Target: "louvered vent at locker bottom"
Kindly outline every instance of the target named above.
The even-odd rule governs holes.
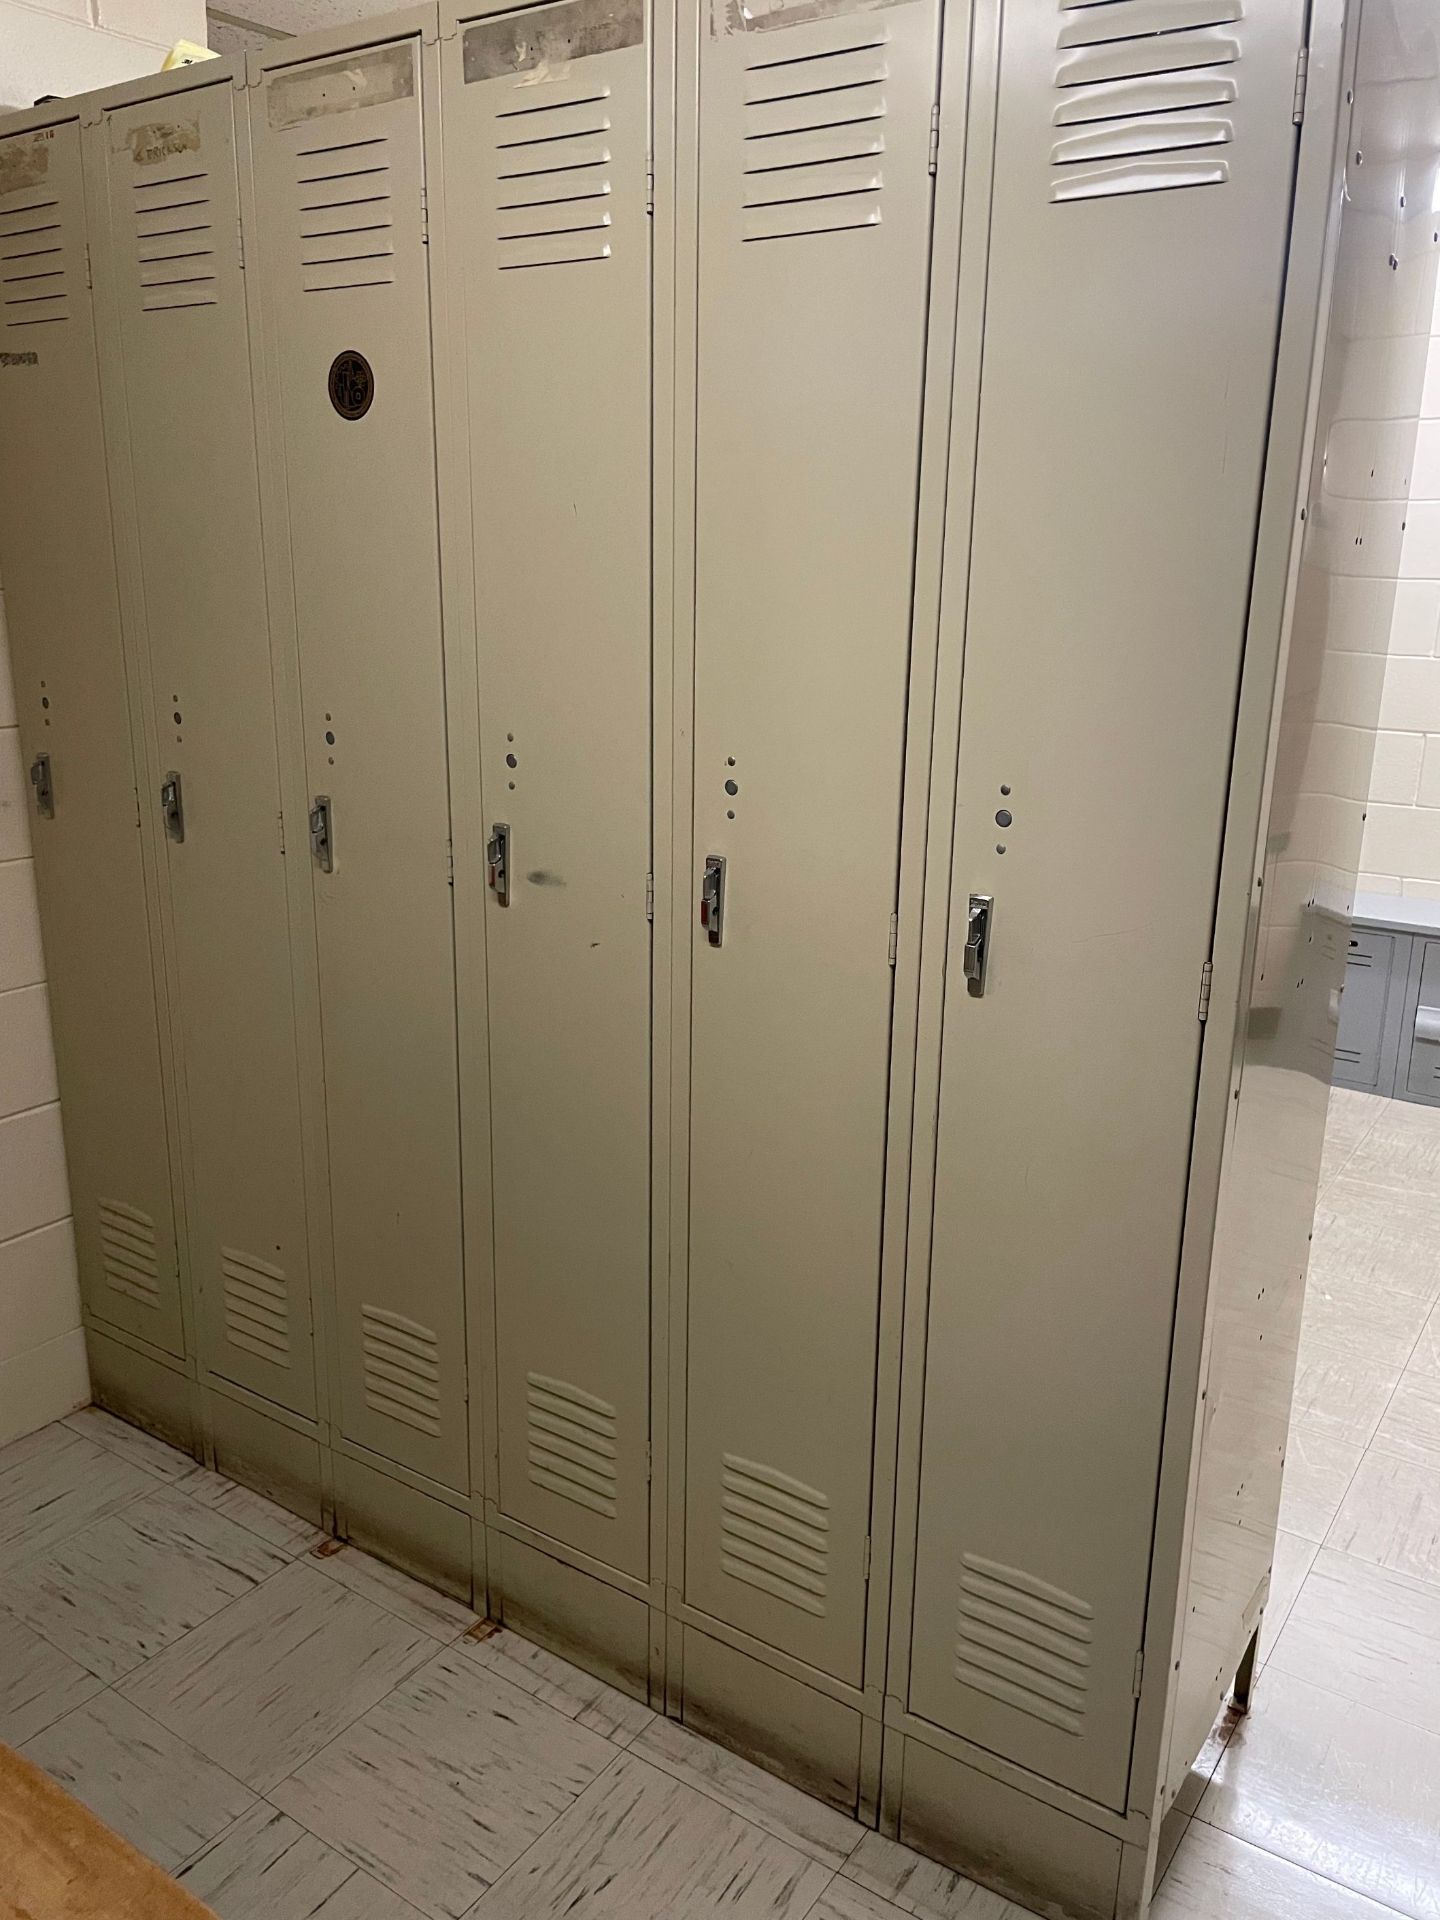
[[[612,120],[608,105],[611,90],[603,85],[586,89],[553,82],[528,85],[524,104],[500,107],[495,114],[497,253],[502,271],[580,264],[608,259],[612,255],[613,223],[611,209]],[[503,98],[513,101],[517,94],[508,91]],[[556,89],[537,99],[543,88]]]
[[[394,247],[390,166],[385,135],[375,135],[301,149],[297,153],[298,232],[302,290],[311,293],[383,285],[394,281]]]
[[[969,1553],[963,1554],[953,1674],[962,1684],[1074,1735],[1081,1734],[1088,1690],[1094,1610],[1088,1603],[1020,1570]]]
[[[286,1369],[291,1363],[288,1284],[281,1268],[236,1249],[222,1248],[221,1273],[226,1338],[232,1346]]]
[[[727,1574],[813,1615],[826,1614],[830,1503],[827,1495],[767,1466],[728,1454],[723,1457],[721,1513],[721,1566]]]
[[[154,1223],[143,1211],[118,1201],[101,1199],[98,1204],[102,1267],[106,1283],[113,1291],[145,1307],[158,1309],[160,1302],[158,1259]]]
[[[528,1478],[533,1484],[611,1519],[617,1512],[617,1411],[611,1403],[558,1379],[532,1372],[527,1374],[527,1420]]]
[[[215,235],[207,172],[202,169],[133,182],[136,256],[142,310],[150,312],[214,305],[219,297],[215,266]]]
[[[425,1434],[436,1436],[441,1432],[438,1339],[434,1331],[400,1314],[369,1305],[361,1307],[364,1402],[373,1410]]]
[[[1229,166],[1223,150],[1233,139],[1233,122],[1227,110],[1236,100],[1243,0],[1118,0],[1086,5],[1063,6],[1057,44],[1055,127],[1060,130],[1051,151],[1051,201],[1063,202],[1222,184],[1229,178]]]
[[[742,238],[747,243],[874,228],[880,224],[886,108],[884,85],[889,73],[884,35],[876,31],[836,49],[754,61],[745,68]]]
[[[37,187],[20,198],[8,197],[0,211],[0,310],[7,328],[29,327],[66,320],[70,316],[62,214],[57,197]]]

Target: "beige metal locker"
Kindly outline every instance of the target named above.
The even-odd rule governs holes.
[[[899,828],[931,204],[930,146],[940,8],[914,1],[847,11],[708,5],[700,33],[699,286],[693,889],[708,893],[693,947],[685,1594],[689,1604],[854,1686],[861,1682]]]
[[[89,1315],[178,1358],[185,1350],[159,1026],[106,479],[78,121],[68,119],[0,137],[0,576],[4,583],[22,748],[32,783],[31,818],[82,1293]]]
[[[1142,1640],[1212,927],[1289,230],[1302,0],[1261,10],[1184,8],[1192,33],[1142,36],[1158,9],[1127,1],[1060,12],[1011,6],[1002,47],[970,567],[947,582],[947,622],[965,622],[958,789],[942,1045],[910,1702],[917,1715],[1110,1808],[1124,1809]]]
[[[649,75],[642,0],[564,0],[524,11],[482,9],[445,42],[444,106],[453,336],[461,363],[471,544],[454,564],[472,570],[483,810],[490,854],[485,917],[489,1076],[465,1100],[488,1103],[494,1247],[482,1249],[486,1221],[474,1221],[475,1252],[492,1254],[500,1511],[630,1575],[648,1575],[650,920],[650,392]]]
[[[98,199],[109,198],[97,263],[114,332],[104,362],[121,543],[151,758],[146,803],[161,815],[179,1058],[190,1255],[201,1367],[306,1416],[316,1411],[289,928],[237,175],[235,87],[229,77],[110,109],[97,129]]]
[[[334,1259],[339,1431],[345,1440],[460,1492],[468,1485],[445,705],[441,647],[420,40],[410,36],[308,60],[273,59],[251,91],[258,257],[284,519],[275,537],[287,544],[309,785]]]

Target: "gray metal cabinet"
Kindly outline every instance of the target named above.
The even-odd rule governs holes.
[[[327,57],[271,56],[251,94],[258,270],[262,276],[271,436],[279,458],[271,490],[277,578],[290,589],[311,815],[310,837],[325,1090],[340,1431],[347,1441],[459,1492],[468,1487],[454,967],[425,192],[426,159],[419,34]]]
[[[178,1359],[186,1349],[157,993],[105,464],[78,119],[0,138],[0,546],[22,750],[31,776],[31,818],[81,1285],[86,1310],[96,1319]]]
[[[940,13],[932,1],[831,15],[832,9],[714,8],[700,40],[698,412],[695,479],[695,806],[688,895],[698,906],[707,869],[714,887],[693,937],[685,1595],[691,1605],[855,1687],[861,1682],[892,991],[890,938],[896,895],[931,207],[928,155]]]
[[[488,874],[460,873],[459,885],[484,890],[483,944],[461,946],[462,993],[475,998],[489,1058],[466,1069],[466,1123],[490,1141],[491,1191],[470,1194],[472,1271],[493,1281],[496,1486],[488,1490],[502,1513],[637,1579],[649,1573],[650,918],[651,245],[646,172],[650,141],[649,64],[642,6],[606,7],[605,33],[590,46],[583,22],[600,11],[566,4],[495,18],[464,19],[444,47],[444,112],[452,324],[463,409],[463,492],[470,511],[446,562],[462,580],[470,617],[449,644],[473,650],[479,709],[458,721],[478,755]],[[462,828],[456,858],[479,864]]]
[[[1336,1085],[1422,1103],[1440,1103],[1440,902],[1419,898],[1367,894],[1357,896],[1348,949],[1333,1078]]]
[[[250,344],[241,243],[235,107],[244,100],[226,71],[218,82],[113,108],[99,121],[91,151],[98,179],[95,262],[109,320],[102,357],[126,612],[149,757],[146,806],[156,810],[178,1052],[189,1246],[201,1367],[306,1417],[316,1412],[297,1054],[278,755],[261,534]]]
[[[1412,1100],[1440,1104],[1440,938],[1414,939],[1401,1033],[1402,1050],[1398,1070],[1403,1076],[1403,1093]]]
[[[1397,948],[1408,961],[1409,942],[1406,936],[1358,927],[1349,937],[1345,979],[1335,1054],[1335,1084],[1367,1091],[1390,1093],[1393,1089],[1405,969],[1396,977]]]

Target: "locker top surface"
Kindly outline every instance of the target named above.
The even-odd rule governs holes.
[[[1354,927],[1431,935],[1440,933],[1440,900],[1371,893],[1357,893],[1351,922]]]

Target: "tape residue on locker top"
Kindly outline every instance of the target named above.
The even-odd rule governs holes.
[[[872,12],[911,2],[908,0],[710,0],[710,32],[712,38],[809,24],[852,13]]]
[[[122,129],[119,145],[129,150],[136,166],[151,166],[188,151],[201,151],[201,136],[198,118],[181,121],[156,121]]]
[[[53,129],[43,129],[28,136],[16,136],[0,143],[0,195],[38,185],[47,175]]]
[[[323,116],[413,97],[416,89],[414,47],[409,41],[278,74],[269,83],[268,118],[271,129],[280,130]]]
[[[525,74],[536,80],[557,77],[575,60],[640,44],[644,34],[644,0],[561,0],[556,4],[506,18],[477,22],[466,29],[463,39],[463,71],[465,83]]]

